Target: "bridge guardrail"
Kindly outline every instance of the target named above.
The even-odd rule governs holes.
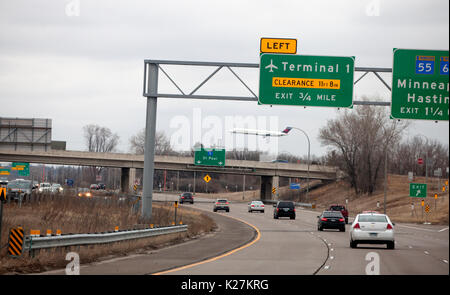
[[[308,203],[294,202],[295,206],[301,207],[314,208],[315,206],[315,204]],[[262,202],[270,204],[275,204],[279,201],[275,200],[262,200]]]
[[[187,231],[187,225],[178,225],[174,226],[136,230],[123,230],[115,232],[78,234],[70,234],[58,236],[41,236],[37,237],[29,236],[25,236],[24,246],[24,250],[36,250],[49,248],[73,246],[100,244],[122,241],[143,238],[160,235]]]

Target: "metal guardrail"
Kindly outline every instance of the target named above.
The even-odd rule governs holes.
[[[153,228],[138,230],[126,230],[114,232],[100,233],[77,234],[73,234],[57,236],[39,236],[41,237],[26,236],[24,243],[24,250],[36,250],[48,248],[74,246],[100,244],[122,241],[143,238],[160,235],[187,231],[187,225],[174,226],[157,228]]]
[[[299,207],[303,207],[312,208],[313,206],[314,205],[310,203],[306,203],[294,202],[294,205]],[[271,204],[275,204],[279,201],[275,200],[261,200],[265,203]]]

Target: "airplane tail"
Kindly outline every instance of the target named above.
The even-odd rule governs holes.
[[[292,128],[293,127],[286,127],[282,132],[286,134],[288,134]]]

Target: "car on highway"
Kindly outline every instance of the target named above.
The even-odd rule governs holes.
[[[91,184],[90,187],[91,190],[98,190],[98,185],[96,184]]]
[[[217,212],[219,210],[225,210],[227,212],[231,211],[230,210],[229,203],[227,199],[217,199],[214,204],[213,209],[214,212]]]
[[[334,205],[330,205],[328,211],[340,211],[342,214],[345,220],[345,223],[348,224],[348,211],[344,205],[336,204],[332,204]]]
[[[340,211],[324,211],[320,216],[316,216],[318,217],[318,229],[319,231],[323,231],[325,229],[338,229],[342,232],[345,232],[345,221],[344,217]]]
[[[106,185],[103,183],[98,183],[97,185],[97,189],[100,190],[106,190]]]
[[[188,203],[194,204],[194,199],[193,194],[189,192],[185,192],[180,195],[179,203],[182,204],[185,202],[190,202]]]
[[[288,217],[291,219],[295,219],[296,217],[296,212],[295,205],[293,202],[289,201],[278,201],[274,206],[274,213],[273,215],[274,219],[278,219],[280,217]]]
[[[78,194],[77,192],[78,197],[86,197],[91,198],[92,196],[92,194],[89,188],[78,188]]]
[[[40,183],[39,186],[38,192],[41,193],[50,193],[51,191],[51,184],[46,182],[42,183]]]
[[[53,183],[51,186],[51,192],[54,193],[61,193],[63,192],[63,188],[60,184],[56,183]]]
[[[248,204],[248,212],[252,212],[255,211],[263,213],[265,212],[265,206],[263,202],[261,201],[253,201],[249,203]]]
[[[7,197],[9,200],[16,201],[21,201],[25,199],[26,200],[30,198],[32,193],[32,181],[30,180],[18,179],[10,181],[9,181],[7,185]]]
[[[356,216],[352,224],[350,231],[350,248],[356,248],[358,244],[386,244],[388,249],[395,249],[395,244],[394,223],[392,223],[388,216],[384,214],[376,213],[361,213]]]

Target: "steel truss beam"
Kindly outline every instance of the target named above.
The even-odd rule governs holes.
[[[259,64],[249,63],[236,63],[214,62],[181,61],[166,60],[144,60],[144,79],[143,96],[148,97],[173,98],[184,99],[195,99],[218,100],[245,101],[258,101],[258,97],[255,93],[232,68],[259,68]],[[200,95],[195,93],[223,68],[227,68],[236,78],[249,92],[251,96],[233,96],[211,95]],[[167,73],[161,65],[197,66],[217,67],[216,69],[187,95],[168,73]],[[151,64],[156,65],[158,69],[162,72],[177,89],[181,93],[150,93],[148,90],[147,79],[148,65]],[[364,72],[354,83],[355,85],[368,74],[372,73],[382,82],[385,87],[391,91],[391,88],[380,75],[379,73],[392,73],[392,68],[355,67],[355,72]],[[353,101],[354,105],[390,106],[390,102],[374,101]]]

